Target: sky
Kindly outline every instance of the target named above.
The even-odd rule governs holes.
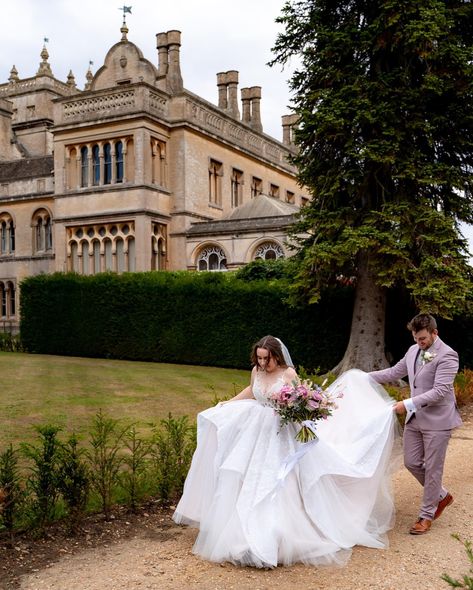
[[[181,31],[181,69],[185,88],[214,104],[218,102],[216,73],[231,70],[239,70],[239,87],[262,86],[261,114],[264,132],[278,139],[282,139],[281,116],[289,113],[290,94],[287,83],[292,73],[291,66],[282,69],[280,65],[269,68],[266,64],[272,58],[271,49],[281,28],[274,21],[281,12],[284,0],[182,0],[129,0],[124,4],[131,7],[131,14],[127,14],[128,39],[140,48],[146,58],[157,66],[156,33],[176,29]],[[85,82],[85,75],[91,61],[93,74],[100,68],[109,49],[121,39],[122,3],[117,0],[12,0],[2,3],[2,37],[0,55],[0,83],[7,83],[13,64],[17,68],[20,79],[35,76],[41,59],[40,55],[45,37],[48,41],[49,62],[56,78],[65,81],[70,69],[75,76],[77,86],[82,89]]]
[[[176,29],[181,31],[181,70],[185,88],[214,104],[218,102],[216,73],[231,70],[239,70],[239,87],[262,86],[261,116],[264,132],[281,141],[282,137],[281,116],[290,113],[290,95],[288,82],[296,65],[290,64],[283,69],[280,65],[269,67],[266,63],[272,59],[271,51],[281,27],[274,21],[280,15],[284,0],[176,0],[128,0],[125,5],[131,7],[131,14],[127,14],[128,39],[139,47],[146,58],[157,66],[156,33]],[[107,52],[121,37],[123,6],[118,0],[12,0],[2,3],[2,38],[0,52],[0,83],[7,83],[13,64],[17,68],[20,79],[34,76],[41,60],[40,54],[46,37],[50,63],[54,76],[65,82],[70,69],[74,73],[78,87],[83,88],[89,61],[93,62],[91,69],[95,73],[103,64]],[[469,240],[473,252],[473,226],[462,226],[463,233]]]

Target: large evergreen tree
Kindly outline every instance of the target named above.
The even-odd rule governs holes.
[[[300,64],[291,80],[295,112],[300,117],[295,136],[299,152],[295,159],[301,183],[310,189],[313,197],[294,228],[294,236],[298,236],[298,285],[313,302],[318,299],[321,287],[348,279],[355,283],[356,291],[350,340],[338,371],[354,366],[369,370],[385,367],[384,332],[387,289],[394,288],[407,289],[417,308],[448,318],[464,309],[470,296],[471,280],[467,242],[460,232],[459,222],[473,223],[473,46],[473,10],[471,1],[411,0],[287,0],[279,20],[285,27],[276,42],[274,63],[284,64],[294,55]]]

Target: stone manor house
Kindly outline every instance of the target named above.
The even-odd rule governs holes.
[[[84,90],[78,89],[72,72],[65,83],[54,77],[45,45],[36,76],[21,79],[13,65],[8,81],[0,86],[0,331],[17,331],[19,316],[19,284],[26,276],[57,271],[73,271],[85,274],[163,269],[214,270],[235,269],[255,259],[286,257],[285,232],[298,209],[307,199],[295,178],[295,169],[287,160],[293,150],[292,137],[293,115],[282,116],[283,142],[264,134],[260,114],[261,87],[242,88],[240,111],[237,70],[217,73],[217,106],[184,89],[180,68],[181,33],[175,30],[157,34],[157,66],[145,59],[139,48],[127,39],[128,29],[123,23],[120,41],[111,47],[95,75],[88,69]]]

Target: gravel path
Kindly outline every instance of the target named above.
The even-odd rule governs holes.
[[[130,540],[64,557],[58,562],[43,570],[22,578],[21,590],[139,590],[143,589],[270,590],[276,588],[318,590],[366,590],[370,589],[405,590],[446,590],[450,587],[439,578],[445,571],[457,579],[468,572],[470,566],[463,545],[451,536],[454,532],[464,539],[473,540],[473,421],[469,420],[462,428],[456,430],[449,446],[445,476],[445,481],[456,500],[434,524],[430,533],[419,537],[409,535],[407,531],[415,519],[420,499],[421,488],[410,474],[403,469],[397,473],[394,480],[397,514],[395,527],[390,534],[390,548],[384,551],[355,547],[349,565],[343,568],[313,568],[300,565],[266,570],[239,568],[229,564],[218,565],[200,560],[191,551],[196,531],[172,525],[167,534],[150,534],[146,531]]]

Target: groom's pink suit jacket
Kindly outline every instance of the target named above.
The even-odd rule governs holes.
[[[379,383],[394,382],[408,375],[411,393],[411,397],[416,408],[415,414],[418,425],[421,430],[448,430],[460,426],[462,422],[456,404],[453,382],[459,366],[458,354],[438,337],[428,351],[435,357],[416,368],[416,362],[419,349],[417,344],[410,347],[403,359],[391,368],[379,371],[371,372],[370,376]]]

